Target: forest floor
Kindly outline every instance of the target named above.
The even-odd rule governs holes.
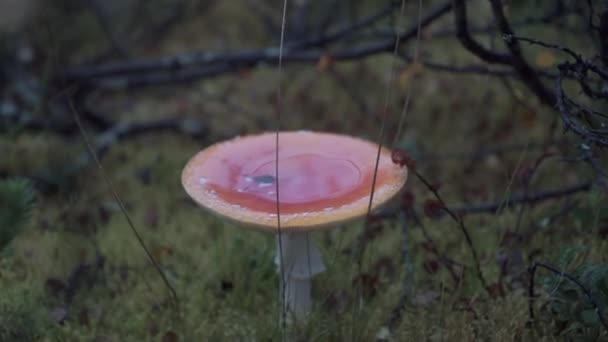
[[[278,340],[281,332],[278,322],[278,281],[274,263],[275,237],[227,223],[196,206],[182,189],[179,175],[190,157],[210,144],[238,135],[269,131],[275,127],[274,99],[278,88],[277,68],[264,66],[194,83],[134,91],[111,91],[93,98],[90,105],[119,122],[141,122],[163,118],[196,118],[205,124],[205,134],[194,138],[169,132],[138,136],[114,142],[100,161],[135,224],[180,299],[178,312],[164,283],[149,262],[98,170],[93,163],[74,174],[66,171],[86,152],[81,137],[25,130],[0,135],[0,170],[7,175],[48,175],[62,185],[58,191],[38,194],[33,218],[0,257],[0,308],[16,306],[15,329],[42,329],[45,340],[72,341],[219,341]],[[404,189],[414,195],[413,214],[382,220],[382,230],[367,242],[361,275],[357,274],[354,249],[364,229],[363,220],[313,234],[327,262],[328,270],[314,279],[314,310],[309,319],[289,331],[300,340],[372,340],[390,337],[396,341],[561,341],[564,323],[587,334],[590,330],[551,314],[550,278],[540,269],[537,281],[536,323],[528,327],[528,264],[542,260],[571,273],[583,265],[608,265],[606,196],[595,190],[512,208],[503,206],[511,195],[559,189],[591,180],[592,172],[584,165],[566,162],[557,157],[544,159],[528,185],[521,178],[522,171],[548,152],[556,156],[569,155],[578,142],[574,136],[549,127],[559,114],[541,105],[515,78],[442,72],[398,61],[385,142],[392,142],[403,103],[409,90],[413,94],[403,134],[396,142],[416,159],[418,171],[435,184],[448,205],[460,208],[495,202],[500,209],[463,216],[490,289],[483,289],[476,275],[470,249],[457,223],[447,217],[433,218],[424,214],[424,203],[434,195],[413,175]],[[392,57],[384,55],[351,62],[285,65],[282,130],[330,131],[377,140]],[[131,52],[151,57],[201,48],[217,51],[243,49],[271,45],[263,25],[251,13],[226,0],[176,25],[159,43]],[[447,17],[422,34],[420,54],[451,65],[477,62],[452,38],[435,37],[432,32],[451,27]],[[82,48],[72,59],[78,62],[106,48],[105,44],[80,43],[89,36],[100,37],[86,18],[75,17],[71,44]],[[539,67],[553,68],[560,57],[532,47],[526,50]],[[531,29],[527,34],[540,34],[550,41],[567,33]],[[356,285],[362,285],[364,295],[359,299]],[[59,36],[67,29],[54,24]],[[399,198],[388,207],[400,208]],[[86,127],[93,138],[95,129]]]

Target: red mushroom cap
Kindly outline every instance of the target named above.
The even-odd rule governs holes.
[[[300,131],[296,132],[281,132],[279,140],[279,179],[281,227],[288,231],[304,231],[317,229],[363,216],[367,213],[371,190],[378,145],[358,138],[334,134]],[[240,137],[213,145],[201,151],[192,158],[183,170],[182,183],[187,193],[200,205],[221,216],[244,224],[249,227],[270,231],[277,230],[275,164],[275,132],[257,135]],[[393,163],[389,149],[382,148],[373,201],[373,209],[386,202],[399,192],[407,179],[407,169]]]

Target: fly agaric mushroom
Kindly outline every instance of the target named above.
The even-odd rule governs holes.
[[[278,169],[279,208],[281,233],[277,240],[277,255],[275,262],[280,273],[282,266],[285,271],[281,286],[287,312],[296,319],[308,313],[311,308],[311,278],[325,270],[320,251],[309,237],[308,232],[330,227],[363,216],[367,213],[372,186],[378,145],[361,139],[343,135],[299,131],[295,132],[280,132],[280,145],[278,149]],[[187,193],[201,206],[222,217],[236,222],[249,228],[278,233],[276,159],[275,132],[257,135],[240,137],[213,145],[199,152],[188,163],[182,172],[182,183]],[[407,179],[407,169],[392,162],[390,150],[382,149],[379,161],[372,209],[386,202],[399,192]]]

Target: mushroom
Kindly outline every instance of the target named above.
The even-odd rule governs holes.
[[[292,132],[280,132],[280,145],[278,149],[278,175],[280,231],[278,232],[276,158],[275,133],[269,133],[240,137],[213,145],[199,152],[188,163],[182,172],[182,183],[186,191],[199,205],[224,218],[236,222],[245,227],[277,234],[277,255],[275,259],[278,271],[283,270],[281,280],[281,298],[290,319],[299,319],[311,311],[311,278],[325,269],[320,251],[309,236],[309,232],[325,228],[336,227],[338,223],[344,222],[367,215],[378,148],[377,144],[351,136],[303,131]],[[407,176],[407,169],[392,162],[390,150],[382,148],[379,160],[372,209],[386,202],[399,192],[405,183]]]

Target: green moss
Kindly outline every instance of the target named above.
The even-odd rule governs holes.
[[[0,341],[28,342],[33,341],[39,341],[51,337],[54,333],[49,314],[45,307],[40,305],[41,295],[35,291],[24,286],[19,287],[9,286],[3,283],[0,287]]]

